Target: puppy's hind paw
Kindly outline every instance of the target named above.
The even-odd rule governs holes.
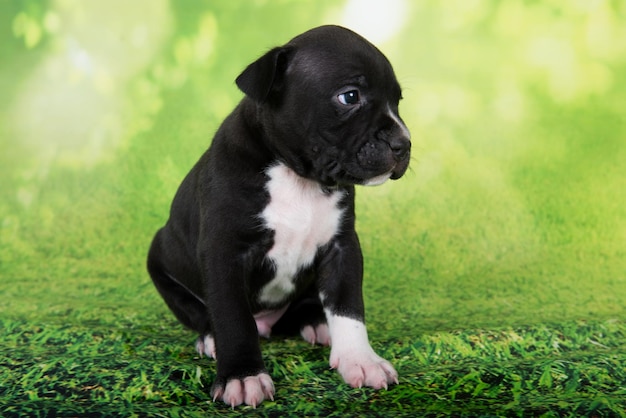
[[[210,335],[200,336],[196,341],[195,347],[197,352],[202,356],[203,354],[212,359],[216,359],[216,353],[215,342],[214,338]]]
[[[244,403],[255,408],[267,399],[273,400],[275,391],[274,385],[270,376],[266,373],[261,373],[255,376],[249,376],[242,379],[235,378],[228,381],[225,386],[217,384],[212,391],[212,396],[214,402],[220,399],[225,403],[229,405],[233,408]]]
[[[326,323],[321,323],[315,326],[307,325],[302,328],[300,332],[303,339],[313,345],[318,344],[325,346],[330,346],[331,344],[330,334],[328,326]]]

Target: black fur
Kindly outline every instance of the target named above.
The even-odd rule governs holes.
[[[324,322],[320,291],[325,294],[324,307],[335,313],[363,321],[364,313],[361,286],[363,261],[354,223],[354,186],[392,170],[391,178],[401,177],[408,165],[410,142],[385,111],[389,103],[396,114],[401,91],[388,61],[372,44],[350,31],[332,25],[305,32],[282,47],[274,48],[249,66],[237,79],[237,84],[246,95],[217,131],[210,147],[183,181],[173,201],[169,219],[154,237],[148,258],[148,270],[159,292],[181,323],[203,336],[210,334],[215,338],[218,363],[214,392],[221,390],[230,379],[250,376],[265,371],[253,314],[265,309],[277,308],[291,302],[290,309],[276,326],[277,330],[296,331],[305,325]],[[259,216],[269,202],[266,169],[278,162],[283,163],[302,177],[316,181],[325,190],[343,190],[344,215],[338,232],[329,243],[318,250],[315,262],[296,277],[297,291],[276,306],[263,305],[258,298],[259,290],[275,275],[274,267],[265,257],[274,244],[274,232],[265,226]],[[347,90],[358,90],[362,102],[357,106],[345,106],[336,99]]]

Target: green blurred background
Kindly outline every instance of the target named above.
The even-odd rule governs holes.
[[[506,1],[484,0],[430,1],[131,1],[0,1],[0,304],[0,315],[5,318],[70,322],[101,320],[113,324],[139,324],[173,320],[146,275],[143,261],[153,233],[165,222],[171,200],[180,181],[210,143],[213,132],[242,97],[232,80],[260,54],[313,26],[333,22],[355,29],[380,47],[392,63],[405,92],[400,112],[412,132],[414,156],[409,173],[398,181],[358,190],[358,224],[366,262],[365,291],[369,322],[375,334],[406,336],[434,330],[567,320],[623,318],[626,291],[626,4],[621,1]]]

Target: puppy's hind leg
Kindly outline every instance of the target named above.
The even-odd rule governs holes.
[[[313,293],[309,293],[300,299],[291,303],[289,308],[275,326],[274,329],[276,333],[281,334],[293,335],[299,333],[304,340],[312,344],[318,344],[328,346],[331,344],[330,335],[325,314],[319,297]]]
[[[212,336],[211,325],[207,311],[207,307],[201,299],[188,289],[165,270],[157,260],[157,258],[151,255],[148,259],[148,270],[156,287],[170,309],[181,323],[188,328],[194,330],[200,334],[196,343],[196,349],[201,354],[205,354],[212,358],[216,358],[215,353],[215,344]]]

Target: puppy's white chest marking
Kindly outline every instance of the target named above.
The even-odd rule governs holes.
[[[337,206],[344,192],[324,193],[318,183],[301,177],[283,164],[277,164],[266,170],[270,180],[266,185],[271,200],[261,215],[266,227],[274,231],[274,244],[266,256],[274,264],[276,272],[274,278],[261,289],[259,300],[266,303],[279,303],[295,290],[294,278],[301,269],[311,265],[319,248],[329,242],[338,232],[343,211]]]

